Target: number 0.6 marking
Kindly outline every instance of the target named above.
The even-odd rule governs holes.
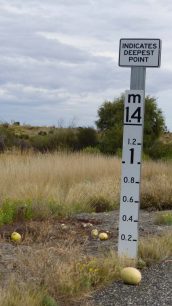
[[[123,202],[126,202],[124,203],[128,202],[132,203],[134,201],[132,196],[127,198],[127,196],[123,196],[122,198]]]

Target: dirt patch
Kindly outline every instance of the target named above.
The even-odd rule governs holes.
[[[18,273],[19,265],[18,260],[20,252],[24,253],[26,257],[46,247],[48,253],[55,245],[56,247],[69,242],[69,238],[72,243],[82,245],[82,247],[84,254],[96,256],[102,253],[104,253],[111,249],[117,250],[118,230],[118,222],[119,214],[117,211],[113,212],[103,213],[92,213],[90,214],[84,213],[76,215],[69,219],[54,220],[44,221],[20,222],[10,225],[5,225],[0,228],[0,259],[1,285],[5,285],[11,274],[15,274]],[[140,211],[139,231],[140,237],[145,237],[155,235],[160,235],[172,229],[172,226],[159,226],[154,224],[155,212]],[[91,238],[91,230],[95,228],[101,231],[108,232],[109,239],[105,241],[101,241],[98,239]],[[17,245],[11,242],[10,236],[13,231],[19,232],[22,236],[22,242]],[[26,273],[25,277],[29,279],[29,273],[27,276],[27,268],[25,272]],[[60,250],[58,255],[60,257]]]

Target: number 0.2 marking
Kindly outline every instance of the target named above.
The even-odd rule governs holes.
[[[130,234],[126,236],[127,235],[123,234],[121,236],[121,240],[125,240],[132,241],[132,235],[130,235]]]

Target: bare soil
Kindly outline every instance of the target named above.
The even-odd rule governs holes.
[[[82,244],[85,254],[96,256],[102,252],[112,249],[117,250],[118,228],[118,222],[119,214],[117,210],[112,212],[102,213],[84,213],[72,216],[71,218],[65,219],[42,221],[19,222],[9,225],[0,226],[0,262],[1,286],[5,285],[11,274],[17,273],[17,261],[16,259],[21,249],[28,257],[30,253],[34,251],[39,251],[45,244],[48,249],[60,243],[64,244],[65,241],[69,240],[69,235],[72,242]],[[155,211],[151,212],[140,210],[139,231],[140,237],[146,237],[156,235],[160,235],[172,229],[172,227],[163,225],[159,226],[154,224]],[[92,238],[90,233],[93,228],[95,228],[103,232],[107,232],[109,236],[109,239],[105,241],[101,241],[97,239]],[[12,243],[10,236],[13,231],[19,232],[22,236],[22,242],[18,245]]]

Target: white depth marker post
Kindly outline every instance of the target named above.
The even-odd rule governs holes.
[[[136,259],[138,250],[138,225],[139,219],[140,197],[141,165],[141,160],[143,140],[144,112],[145,88],[146,67],[160,67],[160,59],[161,43],[159,39],[120,39],[119,66],[126,67],[131,67],[130,91],[126,91],[125,97],[124,114],[123,146],[122,159],[121,189],[120,204],[119,227],[118,250],[118,256],[125,256]]]

